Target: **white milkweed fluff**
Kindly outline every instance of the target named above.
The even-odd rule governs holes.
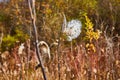
[[[72,20],[67,23],[65,15],[64,16],[64,20],[62,28],[62,32],[66,34],[67,36],[67,40],[69,41],[73,41],[71,40],[76,38],[80,35],[81,31],[81,27],[82,27],[81,21],[77,20]]]

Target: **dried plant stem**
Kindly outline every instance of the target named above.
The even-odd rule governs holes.
[[[1,33],[0,42],[0,47],[1,47],[3,36],[3,32]]]
[[[0,69],[2,70],[3,74],[5,80],[9,80],[9,78],[7,74],[5,73],[7,72],[2,69],[4,68]]]
[[[58,62],[58,80],[60,80],[60,55],[61,57],[60,52],[60,39],[62,28],[62,26],[59,32],[58,41],[57,51],[58,55],[57,54]]]
[[[42,60],[39,49],[38,44],[38,38],[36,24],[36,18],[35,5],[35,0],[28,0],[29,7],[31,15],[32,22],[34,33],[35,41],[35,45],[37,57],[40,65],[41,65],[42,72],[44,79],[45,80],[47,80],[46,73],[45,75],[44,67],[42,61]]]
[[[29,64],[30,52],[30,38],[27,42],[27,80],[28,80],[28,74]]]
[[[71,53],[73,53],[73,45],[71,40]]]

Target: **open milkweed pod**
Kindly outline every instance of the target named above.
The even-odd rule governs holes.
[[[74,19],[70,21],[67,23],[66,17],[65,14],[63,14],[64,20],[63,19],[62,32],[65,33],[67,36],[67,40],[69,41],[73,41],[71,40],[76,38],[80,35],[81,31],[81,27],[82,27],[81,21],[77,20],[74,20]]]
[[[64,18],[62,28],[62,32],[65,33],[67,25],[67,22],[65,14],[63,12],[63,16]]]
[[[50,49],[48,45],[45,41],[40,41],[38,44],[39,47],[41,52],[43,55],[48,55],[44,57],[48,57],[50,59],[51,58],[50,53]]]

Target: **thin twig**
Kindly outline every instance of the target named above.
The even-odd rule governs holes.
[[[61,30],[59,33],[58,45],[57,48],[58,57],[57,55],[58,59],[58,74],[59,80],[60,80],[60,48],[59,50],[60,46],[60,40]]]
[[[73,54],[73,45],[71,40],[71,54]]]
[[[1,33],[0,42],[0,47],[1,47],[3,36],[3,32]]]
[[[62,30],[62,26],[61,28],[58,34],[59,34],[58,38],[58,42],[57,51],[58,57],[57,55],[58,61],[58,76],[59,80],[60,80],[60,39]]]
[[[44,67],[42,61],[42,60],[39,49],[38,44],[38,37],[37,33],[36,22],[35,24],[36,20],[36,16],[35,5],[35,0],[30,1],[32,0],[28,0],[29,7],[32,21],[33,28],[34,32],[35,42],[36,53],[39,63],[41,66],[42,71],[44,79],[45,80],[47,80],[46,73],[45,75]]]
[[[5,80],[9,80],[9,78],[6,72],[6,70],[5,72],[3,68],[1,68],[1,70],[3,73],[4,78]],[[3,67],[3,66],[2,65],[2,67]]]
[[[29,64],[30,52],[30,39],[28,39],[26,43],[27,43],[27,80],[28,80],[28,74]]]

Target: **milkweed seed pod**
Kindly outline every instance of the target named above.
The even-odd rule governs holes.
[[[50,53],[50,49],[48,45],[45,41],[40,41],[38,44],[40,51],[43,63],[43,64],[47,63],[50,59],[51,58]]]
[[[62,32],[66,34],[67,36],[67,40],[69,41],[73,41],[71,40],[76,38],[80,35],[81,31],[81,27],[82,27],[81,21],[77,20],[72,20],[67,23],[65,15],[64,14],[64,19],[62,28]]]

